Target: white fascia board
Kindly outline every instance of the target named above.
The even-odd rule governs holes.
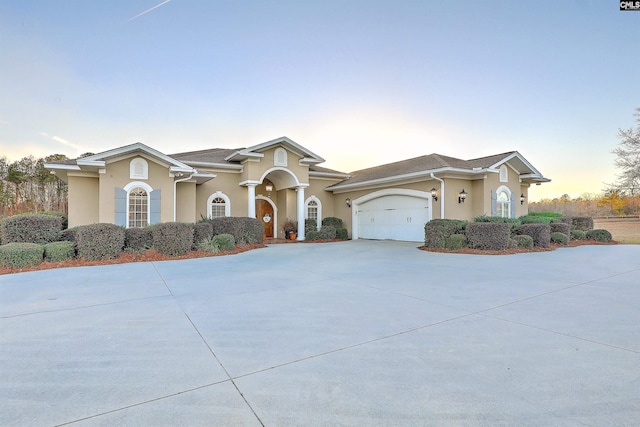
[[[106,163],[105,161],[93,160],[86,160],[86,158],[82,159],[75,160],[78,166],[101,167],[105,167]]]
[[[259,153],[248,152],[247,149],[244,149],[233,153],[225,158],[225,160],[230,161],[234,160],[239,161],[249,158],[263,158],[265,154]]]
[[[182,168],[188,168],[187,165],[158,151],[141,143],[136,143],[110,150],[80,159],[76,160],[79,165],[86,165],[80,162],[89,161],[96,161],[108,158],[129,154],[137,151],[141,151],[150,155],[158,158],[175,167]]]
[[[312,152],[289,138],[285,136],[252,146],[242,150],[243,154],[249,153],[250,152],[255,154],[255,152],[266,149],[272,146],[280,144],[288,147],[291,151],[298,152],[295,154],[300,154],[305,157],[301,160],[311,163],[321,163],[325,161],[323,158]],[[229,158],[225,158],[225,160],[229,160]]]
[[[190,166],[197,166],[216,169],[225,169],[242,170],[243,166],[238,164],[220,163],[203,162],[191,161],[185,161],[184,163]]]
[[[531,172],[534,175],[542,176],[542,174],[529,162],[518,152],[516,151],[511,154],[498,162],[491,166],[491,168],[496,168],[500,165],[507,162],[512,159],[517,157]]]
[[[172,166],[168,170],[172,173],[176,172],[193,173],[197,173],[197,170],[187,165],[182,166],[184,167]]]
[[[346,179],[351,177],[351,175],[347,174],[333,173],[329,172],[309,171],[309,176],[312,177],[323,177],[341,179]]]
[[[59,170],[80,171],[82,169],[77,165],[57,164],[44,163],[44,168],[46,169]]]

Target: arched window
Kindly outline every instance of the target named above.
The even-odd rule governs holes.
[[[508,169],[506,165],[502,165],[500,168],[499,172],[500,178],[500,182],[508,182]]]
[[[134,159],[130,163],[130,179],[148,179],[148,164],[145,159],[139,157]]]
[[[128,194],[128,221],[127,228],[141,228],[146,227],[149,223],[149,194],[143,187],[133,187]]]
[[[218,190],[217,192],[208,197],[207,204],[207,213],[209,218],[226,217],[230,216],[230,200],[228,196]]]
[[[320,200],[315,196],[310,196],[305,202],[305,219],[311,219],[315,220],[318,228],[319,230],[321,226],[322,216],[322,206]]]
[[[505,218],[510,218],[510,198],[507,192],[503,190],[497,193],[497,216]]]

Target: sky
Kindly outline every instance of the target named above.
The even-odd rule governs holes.
[[[327,160],[322,166],[346,172],[433,153],[468,159],[517,150],[552,182],[530,188],[529,200],[600,192],[617,177],[612,151],[619,142],[617,129],[635,127],[634,111],[640,106],[640,11],[619,11],[619,0],[476,0],[472,1],[338,0],[295,1],[209,0],[0,0],[0,155],[14,161],[31,154],[37,158],[60,152],[71,158],[140,142],[167,154],[211,148],[246,148],[284,135]]]

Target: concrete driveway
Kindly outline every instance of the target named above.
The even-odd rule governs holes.
[[[412,243],[380,241],[354,241],[338,243],[276,245],[238,255],[191,260],[75,268],[0,276],[0,426],[100,425],[277,426],[501,425],[636,425],[640,417],[640,245],[588,246],[538,253],[503,256],[452,255],[418,251]]]

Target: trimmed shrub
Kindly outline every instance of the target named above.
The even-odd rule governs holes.
[[[453,234],[446,238],[445,247],[446,249],[457,250],[467,246],[467,237],[463,234]]]
[[[594,229],[586,232],[586,238],[589,240],[593,240],[601,242],[609,242],[612,240],[612,236],[610,232],[608,230],[602,229]]]
[[[511,230],[509,224],[498,222],[476,222],[467,224],[465,234],[470,248],[488,250],[503,250],[509,248],[511,237]]]
[[[567,238],[570,238],[571,227],[571,223],[560,222],[556,222],[558,223],[553,223],[549,224],[550,226],[550,232],[552,233],[556,233],[556,232],[564,234]]]
[[[125,241],[124,246],[125,250],[129,250],[137,252],[143,251],[147,250],[151,248],[153,244],[153,239],[151,229],[147,227],[143,228],[131,228],[125,229]]]
[[[320,232],[318,231],[311,231],[305,234],[305,240],[312,241],[320,240]]]
[[[570,238],[576,240],[585,240],[586,238],[586,232],[578,229],[572,229],[570,233]]]
[[[563,245],[567,245],[569,241],[569,236],[566,234],[559,232],[551,232],[550,237],[551,241],[558,244]]]
[[[191,250],[193,243],[193,237],[194,231],[190,224],[173,222],[155,224],[151,228],[153,248],[161,253],[170,256],[178,256],[183,255]]]
[[[312,231],[316,231],[317,229],[317,221],[314,219],[306,219],[305,222],[305,236],[308,232]]]
[[[532,237],[527,235],[517,235],[513,237],[513,240],[517,243],[517,247],[522,247],[528,249],[532,249],[534,245],[534,242]]]
[[[548,224],[536,223],[531,224],[524,224],[516,228],[515,233],[519,235],[527,235],[532,237],[534,244],[534,246],[546,248],[549,247],[550,241],[550,227]]]
[[[467,225],[467,221],[448,219],[433,219],[426,223],[424,228],[425,230],[425,247],[442,248],[446,247],[446,239],[453,234],[464,234],[464,230]]]
[[[0,266],[12,268],[20,268],[38,265],[43,261],[44,251],[44,246],[35,243],[21,242],[13,242],[8,244],[0,246]]]
[[[89,261],[116,258],[121,254],[124,247],[125,235],[125,231],[123,227],[108,223],[97,223],[78,227],[76,234],[76,241],[78,257]]]
[[[0,234],[2,234],[2,242],[5,243],[21,242],[43,244],[59,240],[62,232],[62,218],[58,215],[36,214],[20,214],[2,220]]]
[[[327,240],[332,240],[336,238],[336,229],[334,226],[330,225],[323,225],[320,230],[319,232],[320,236],[320,239]]]
[[[58,242],[52,242],[44,245],[44,257],[45,261],[54,262],[59,262],[75,258],[76,251],[74,242],[68,241],[60,241]]]
[[[343,223],[342,219],[335,217],[324,217],[322,221],[322,226],[332,226],[335,228],[343,228]]]
[[[264,236],[264,228],[261,222],[257,218],[241,217],[219,217],[211,220],[212,231],[213,235],[226,234],[232,234],[237,244],[262,243]]]
[[[61,233],[60,240],[63,241],[67,241],[76,242],[76,235],[79,228],[80,227],[75,227],[73,228],[67,229],[62,231]]]
[[[336,238],[342,240],[348,240],[348,230],[345,228],[336,228]]]
[[[209,239],[211,240],[206,240],[202,241],[198,244],[196,249],[199,250],[211,253],[217,253],[221,251],[218,242],[214,242],[213,239]]]
[[[593,218],[591,217],[572,217],[572,224],[576,229],[587,232],[585,231],[593,230],[594,226]]]
[[[556,218],[562,217],[562,215],[561,213],[551,212],[529,212],[527,216],[549,217]]]
[[[229,234],[221,234],[215,236],[211,239],[214,243],[218,245],[219,249],[222,251],[229,251],[235,249],[235,240],[233,235]]]
[[[68,214],[67,214],[63,212],[59,212],[45,211],[46,212],[42,212],[42,214],[56,216],[61,218],[62,222],[62,228],[63,230],[68,228]]]
[[[213,229],[211,221],[201,221],[193,225],[194,232],[193,239],[193,245],[192,249],[196,249],[199,247],[200,243],[210,241],[213,237]]]
[[[522,216],[517,219],[522,223],[520,224],[549,224],[553,222],[560,222],[559,215],[554,217],[550,216],[530,215],[525,215],[527,216]]]

